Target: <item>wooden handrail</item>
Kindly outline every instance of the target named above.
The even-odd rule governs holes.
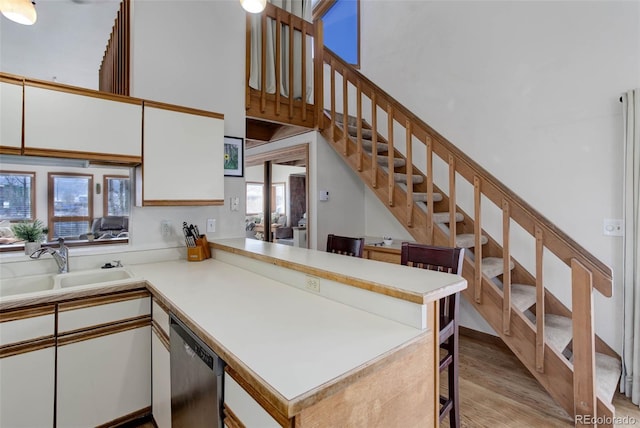
[[[446,161],[451,156],[456,159],[456,173],[471,183],[477,183],[483,196],[501,208],[504,200],[509,204],[511,218],[533,237],[537,226],[544,236],[545,247],[570,267],[572,259],[576,259],[592,272],[594,288],[607,297],[612,296],[612,272],[610,268],[576,242],[530,205],[458,148],[379,87],[325,47],[323,55],[324,62],[332,65],[332,73],[341,72],[342,78],[354,85],[360,85],[361,93],[371,99],[373,109],[375,105],[388,107],[397,123],[412,123],[412,134],[426,145],[426,138],[431,139],[433,152]]]

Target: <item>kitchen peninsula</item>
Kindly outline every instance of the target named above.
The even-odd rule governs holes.
[[[198,335],[200,339],[226,362],[224,412],[226,426],[337,426],[435,426],[437,419],[437,341],[435,336],[437,299],[466,288],[466,281],[458,276],[247,239],[225,239],[211,243],[213,259],[197,262],[181,260],[127,266],[134,276],[130,281],[133,289],[144,282],[153,299],[153,327],[159,327],[162,321],[156,322],[156,312],[172,313]],[[27,306],[32,302],[72,300],[74,291],[69,289],[34,293],[0,300],[0,311],[20,300]],[[100,287],[77,288],[84,298],[92,292],[100,294]],[[125,292],[127,284],[112,284],[108,287]],[[159,411],[154,404],[153,413],[156,418]]]

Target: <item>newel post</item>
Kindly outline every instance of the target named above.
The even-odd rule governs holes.
[[[575,259],[571,259],[573,336],[573,365],[574,369],[573,378],[575,426],[592,426],[596,417],[597,401],[595,383],[595,348],[594,331],[592,281],[592,274],[585,266]]]

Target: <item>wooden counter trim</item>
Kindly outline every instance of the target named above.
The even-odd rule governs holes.
[[[12,356],[31,352],[56,346],[56,338],[52,335],[35,340],[31,339],[26,341],[7,345],[0,347],[0,359]]]
[[[219,206],[224,205],[224,199],[213,199],[211,200],[143,200],[142,206]]]
[[[39,306],[32,306],[25,308],[21,309],[17,309],[5,310],[0,311],[0,323],[24,319],[53,314],[55,314],[55,304],[46,304]]]
[[[152,407],[150,406],[144,408],[118,418],[104,424],[99,425],[95,428],[105,428],[117,426],[125,426],[126,423],[135,421],[152,415]]]
[[[245,426],[235,414],[229,407],[225,402],[223,406],[223,411],[224,419],[223,421],[225,426],[229,428],[246,428]]]
[[[155,320],[151,321],[152,332],[156,334],[156,335],[167,351],[170,351],[170,339],[164,331],[158,324]]]
[[[208,117],[220,119],[224,119],[224,114],[193,108],[153,101],[144,100],[143,105],[145,107],[149,107],[179,112]]]
[[[425,304],[440,297],[428,298],[421,294],[399,289],[391,286],[379,284],[317,268],[309,267],[309,266],[267,256],[262,254],[258,254],[242,249],[237,248],[214,242],[209,245],[213,248],[261,261],[278,266],[327,279],[370,291],[418,304]]]
[[[13,84],[20,86],[24,86],[24,77],[3,72],[0,72],[0,82],[8,83]]]
[[[94,297],[84,298],[81,300],[75,300],[59,303],[58,307],[58,311],[61,312],[102,305],[136,299],[151,297],[151,293],[145,289],[140,290],[128,291],[117,293],[111,293]]]
[[[126,321],[119,321],[98,326],[92,326],[87,329],[83,329],[74,331],[66,332],[62,334],[58,335],[58,346],[62,346],[82,341],[84,341],[100,337],[151,325],[151,315],[145,315],[140,317],[130,319]]]
[[[23,150],[19,147],[9,146],[4,146],[0,145],[0,154],[13,155],[21,155]]]
[[[261,393],[256,390],[250,382],[248,382],[238,373],[231,367],[228,364],[225,368],[225,372],[239,384],[262,408],[282,426],[286,427],[291,425],[290,420],[287,416],[283,414],[272,404],[261,395]]]
[[[50,82],[29,78],[24,78],[24,85],[34,87],[68,93],[96,98],[142,106],[143,101],[142,99],[100,91],[84,88],[63,84]]]

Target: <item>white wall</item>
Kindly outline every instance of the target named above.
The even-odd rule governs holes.
[[[599,2],[397,1],[361,2],[362,32],[361,71],[372,80],[455,144],[587,249],[614,269],[614,297],[607,300],[595,292],[597,333],[618,351],[621,346],[621,286],[618,273],[621,266],[621,239],[602,236],[603,218],[621,218],[622,141],[620,93],[640,85],[640,3],[617,1]],[[549,281],[546,285],[570,307],[569,284]],[[367,195],[367,205],[372,205],[371,195]]]
[[[244,87],[245,29],[245,14],[237,1],[177,1],[132,0],[132,47],[131,62],[132,72],[131,95],[137,97],[212,111],[224,114],[226,136],[245,137]],[[183,244],[180,230],[183,221],[196,224],[204,231],[207,218],[215,218],[217,222],[216,232],[207,234],[209,238],[244,236],[244,215],[245,195],[244,178],[225,177],[225,205],[210,207],[150,207],[134,208],[132,215],[132,231],[131,240],[134,247],[159,247]],[[170,239],[162,238],[159,233],[161,220],[171,220],[175,234]],[[238,197],[241,202],[238,212],[230,212],[229,201],[230,197]],[[166,150],[181,150],[179,142]]]

